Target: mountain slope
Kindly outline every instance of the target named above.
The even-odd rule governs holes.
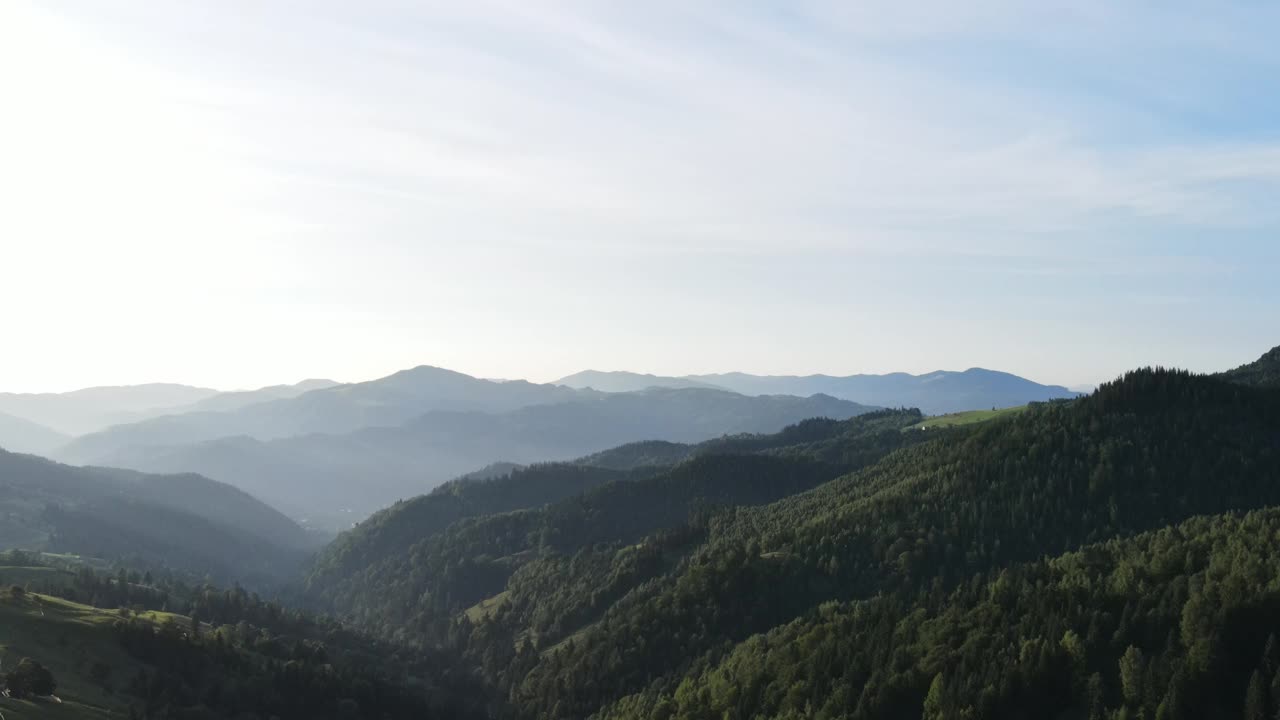
[[[1219,374],[1224,379],[1233,382],[1249,385],[1272,387],[1280,387],[1280,345],[1263,354],[1258,360]]]
[[[882,375],[856,375],[841,377],[822,375],[798,376],[764,376],[736,373],[689,376],[693,380],[710,383],[743,394],[774,394],[807,395],[821,393],[866,404],[888,407],[916,407],[928,414],[944,414],[972,410],[1011,407],[1037,401],[1071,398],[1078,394],[1060,386],[1044,385],[1007,373],[972,367],[964,372],[941,371],[920,375],[897,373]]]
[[[130,422],[159,413],[165,409],[194,403],[217,394],[216,390],[169,383],[153,383],[144,385],[95,387],[64,393],[0,393],[0,411],[28,420],[68,435],[78,435],[95,431],[119,423]]]
[[[0,452],[0,547],[47,549],[106,558],[132,558],[149,567],[167,567],[199,575],[210,573],[223,578],[243,577],[246,581],[263,582],[291,571],[304,558],[314,541],[292,521],[237,489],[196,475],[156,476],[111,469],[69,467],[33,456]]]
[[[604,392],[634,392],[653,387],[670,388],[726,389],[716,385],[688,378],[668,377],[622,371],[607,371],[585,370],[554,381],[554,385],[563,385],[580,389],[592,389]]]
[[[94,457],[94,462],[155,472],[191,471],[229,482],[293,514],[345,526],[398,499],[419,495],[451,478],[498,460],[523,463],[574,458],[636,439],[657,438],[675,441],[698,441],[726,433],[770,431],[807,417],[826,416],[843,419],[864,412],[870,408],[828,397],[749,397],[723,391],[694,389],[653,389],[637,393],[589,393],[560,388],[552,391],[576,393],[572,402],[529,406],[501,414],[434,411],[399,427],[372,427],[341,435],[309,435],[266,441],[237,437],[173,447],[129,448]],[[304,394],[299,400],[329,391]]]
[[[25,419],[0,412],[0,447],[14,452],[31,453],[45,453],[65,443],[70,437],[56,431]]]

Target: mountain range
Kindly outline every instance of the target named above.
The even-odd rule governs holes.
[[[633,391],[649,387],[713,387],[749,395],[804,395],[821,394],[882,407],[915,407],[928,414],[945,414],[969,410],[1018,406],[1029,402],[1071,398],[1080,394],[1061,386],[1040,384],[1012,374],[972,367],[962,372],[940,371],[919,375],[906,374],[832,376],[826,375],[788,376],[754,375],[740,372],[678,377],[667,377],[626,372],[583,371],[560,379],[557,384],[615,392]]]

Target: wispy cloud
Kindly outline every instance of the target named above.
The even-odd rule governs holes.
[[[802,2],[785,4],[525,2],[244,2],[215,3],[8,2],[0,14],[0,64],[17,79],[19,112],[0,115],[0,191],[20,208],[0,218],[0,236],[23,239],[29,262],[54,262],[73,249],[93,258],[77,279],[102,294],[124,283],[141,303],[167,277],[174,292],[230,286],[245,305],[318,286],[375,299],[369,316],[439,313],[423,303],[462,302],[478,276],[508,282],[477,301],[477,316],[553,284],[618,263],[679,258],[707,275],[731,258],[764,272],[806,257],[860,257],[900,283],[919,284],[925,258],[942,259],[975,279],[991,274],[960,257],[1025,257],[1014,273],[1080,278],[1092,267],[1164,267],[1168,256],[1211,265],[1226,255],[1260,253],[1280,220],[1273,198],[1280,185],[1280,101],[1263,92],[1280,65],[1270,34],[1280,11],[1250,3],[1195,10],[1158,3],[1011,3]],[[430,292],[418,289],[408,268],[452,264]],[[729,278],[703,291],[751,302],[752,289]],[[908,367],[909,356],[879,349],[867,365]],[[894,312],[936,313],[925,291]],[[200,282],[171,279],[192,252]],[[1009,301],[992,286],[976,300],[993,308]],[[533,274],[492,267],[503,258],[529,263]],[[633,313],[625,297],[601,300],[622,317]],[[690,279],[677,295],[696,306],[699,291]],[[549,335],[570,336],[572,325],[546,320]],[[1102,286],[1091,301],[1127,298]],[[1184,297],[1153,286],[1142,297]],[[514,369],[492,365],[476,370],[506,376]],[[853,292],[823,302],[860,302]]]

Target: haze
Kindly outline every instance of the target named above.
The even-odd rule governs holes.
[[[0,206],[0,305],[6,309],[0,390],[33,391],[168,380],[218,387],[253,387],[317,376],[357,381],[426,362],[483,376],[549,380],[586,367],[677,374],[738,370],[761,373],[851,373],[996,367],[1049,383],[1090,384],[1148,362],[1217,371],[1273,346],[1280,295],[1276,196],[1280,183],[1280,99],[1271,91],[1280,61],[1273,35],[1280,9],[1217,3],[1201,14],[1157,4],[987,2],[903,9],[901,3],[695,4],[300,2],[6,2],[0,6]]]

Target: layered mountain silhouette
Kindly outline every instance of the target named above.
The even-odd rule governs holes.
[[[976,370],[925,375],[769,377],[737,373],[693,378],[674,378],[623,372],[582,372],[552,384],[484,380],[437,367],[421,366],[368,382],[343,384],[319,380],[246,392],[213,394],[140,421],[120,424],[75,438],[50,453],[61,462],[122,467],[151,472],[197,472],[234,485],[296,516],[337,528],[394,500],[419,494],[448,479],[498,461],[518,463],[568,459],[632,441],[697,442],[728,433],[771,431],[809,417],[847,418],[879,406],[918,407],[929,413],[1013,405],[1075,395],[1064,388],[1040,385],[1010,374]]]
[[[822,395],[805,398],[786,396],[751,397],[720,390],[655,388],[637,393],[600,393],[524,383],[493,383],[490,392],[512,389],[512,397],[479,396],[487,407],[504,407],[544,395],[570,397],[570,401],[531,405],[504,412],[434,409],[399,425],[367,427],[347,433],[313,433],[265,440],[244,435],[185,443],[148,442],[146,434],[138,444],[95,447],[102,452],[80,457],[84,461],[156,472],[194,471],[230,483],[296,516],[313,518],[349,509],[357,519],[395,500],[420,494],[449,479],[499,460],[518,463],[574,458],[639,438],[689,442],[735,433],[769,431],[809,417],[849,418],[872,408]],[[314,397],[329,390],[302,396],[297,401],[312,407]],[[461,398],[447,397],[448,404],[464,404]]]
[[[571,388],[535,384],[522,381],[494,382],[435,367],[421,366],[368,382],[332,386],[303,392],[295,397],[267,397],[258,390],[258,397],[264,401],[222,409],[198,407],[191,412],[164,415],[141,422],[121,425],[79,438],[56,453],[60,460],[79,463],[101,463],[132,449],[164,447],[195,443],[236,436],[267,440],[317,433],[341,434],[367,427],[400,425],[432,410],[503,412],[534,404],[569,400],[577,395]],[[212,397],[208,404],[224,402]]]

